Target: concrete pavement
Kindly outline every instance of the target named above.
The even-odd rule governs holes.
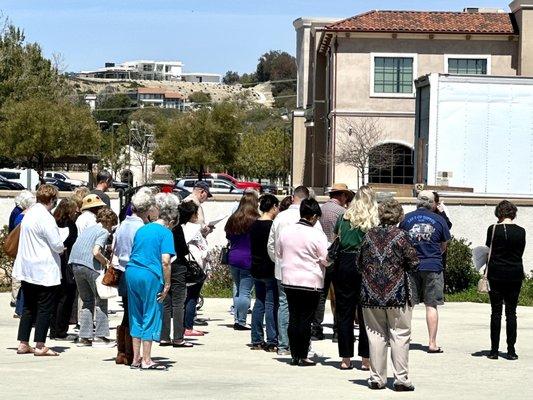
[[[288,364],[290,358],[260,351],[252,351],[246,346],[250,339],[249,332],[237,332],[230,328],[233,322],[229,313],[230,299],[206,299],[202,315],[211,318],[207,335],[194,341],[196,347],[178,349],[154,346],[154,357],[170,364],[169,372],[138,371],[114,364],[115,349],[78,348],[72,343],[49,341],[49,345],[63,353],[59,357],[39,358],[28,355],[17,355],[15,351],[18,320],[13,319],[8,293],[1,293],[0,301],[0,398],[5,399],[173,399],[322,399],[391,399],[395,398],[424,399],[530,399],[532,395],[533,373],[533,308],[518,308],[519,328],[517,350],[520,360],[510,361],[501,358],[494,362],[482,356],[489,347],[489,305],[462,303],[450,303],[441,308],[440,344],[444,350],[443,354],[430,355],[425,352],[426,337],[425,316],[422,306],[415,309],[413,320],[413,332],[410,356],[410,374],[417,391],[410,393],[396,393],[391,390],[392,379],[389,380],[389,389],[371,392],[365,384],[369,373],[358,370],[346,371],[338,370],[337,346],[328,340],[313,343],[315,350],[323,354],[317,367],[293,367]],[[122,317],[122,312],[111,316],[111,325],[115,327]],[[502,331],[502,349],[505,350],[505,335]],[[115,302],[111,308],[120,310]]]

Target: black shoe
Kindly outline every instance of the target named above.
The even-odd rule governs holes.
[[[337,343],[338,341],[338,334],[337,332],[333,332],[332,341],[333,343]]]
[[[490,351],[490,352],[487,356],[487,358],[493,360],[497,360],[499,356],[498,351]]]
[[[314,332],[316,333],[312,334],[311,339],[313,341],[320,341],[325,339],[325,337],[323,333],[321,332]]]
[[[194,325],[199,326],[208,326],[208,322],[204,320],[200,319],[195,319],[194,321]]]
[[[395,391],[399,392],[403,392],[414,391],[415,389],[416,388],[412,385],[408,386],[401,384],[394,384],[393,389]]]
[[[369,382],[369,388],[372,390],[381,390],[385,388],[385,386],[381,386],[376,382]]]
[[[253,344],[250,346],[250,350],[264,350],[266,346],[266,343],[262,342],[262,343]]]
[[[10,307],[15,308],[16,307],[16,303],[12,301],[10,301]]]
[[[247,331],[252,329],[246,326],[241,325],[237,323],[235,323],[233,327],[234,330],[243,331]]]
[[[295,366],[299,365],[300,361],[298,358],[292,358],[291,365]]]
[[[519,358],[515,351],[508,351],[506,358],[509,360],[517,360]]]

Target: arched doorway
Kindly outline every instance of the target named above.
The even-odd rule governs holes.
[[[126,183],[128,183],[131,188],[133,185],[133,174],[131,170],[127,169],[121,172],[121,182]]]
[[[374,148],[369,155],[369,164],[368,183],[397,184],[414,184],[414,152],[411,148],[401,144],[393,143],[385,143]]]

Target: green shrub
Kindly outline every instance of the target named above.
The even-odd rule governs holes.
[[[205,297],[215,297],[232,298],[232,288],[233,282],[229,266],[220,263],[220,257],[221,247],[216,247],[209,251],[208,258],[211,268],[209,276],[202,289],[202,295]]]
[[[490,302],[488,294],[481,294],[477,292],[477,287],[473,286],[468,289],[458,293],[450,294],[446,294],[446,302],[463,302],[486,303]],[[519,306],[533,306],[533,277],[527,277],[523,282],[523,283],[519,298]]]
[[[448,244],[447,260],[444,274],[445,276],[445,293],[450,294],[461,292],[475,286],[480,277],[478,272],[474,268],[472,257],[472,251],[470,247],[471,243],[463,238],[457,239],[453,237]]]

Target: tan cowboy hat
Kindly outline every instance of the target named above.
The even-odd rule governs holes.
[[[94,194],[89,194],[83,198],[81,210],[82,211],[93,208],[105,206],[107,205],[102,201],[98,195]]]
[[[335,183],[326,193],[331,194],[329,193],[340,192],[344,192],[348,194],[348,195],[352,195],[355,193],[354,192],[350,190],[346,184],[342,183]]]

